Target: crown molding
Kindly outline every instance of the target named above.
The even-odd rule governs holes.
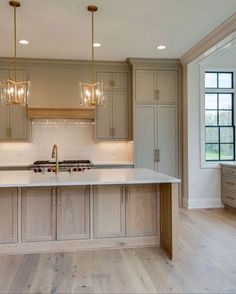
[[[214,46],[225,38],[231,34],[236,31],[236,13],[231,16],[231,17],[209,34],[193,47],[183,55],[180,59],[182,65],[188,64],[194,60],[209,49]]]

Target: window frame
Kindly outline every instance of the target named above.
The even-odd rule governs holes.
[[[235,143],[236,135],[236,131],[235,124],[236,120],[235,113],[235,107],[236,103],[235,101],[236,97],[235,93],[236,77],[236,73],[235,69],[229,68],[209,68],[204,66],[200,66],[200,148],[201,168],[220,168],[222,163],[234,162],[236,158],[236,141]],[[205,139],[205,131],[206,127],[205,122],[205,93],[214,94],[232,94],[232,111],[232,126],[221,126],[217,124],[216,126],[208,126],[209,127],[215,127],[219,129],[222,127],[233,127],[233,143],[228,144],[233,144],[234,152],[233,156],[235,157],[231,160],[220,160],[220,145],[226,144],[228,143],[220,143],[220,137],[218,143],[219,147],[219,160],[206,160],[206,145],[207,143]],[[232,80],[232,88],[205,88],[205,73],[212,73],[225,73],[232,72],[233,75]],[[220,110],[218,107],[218,96],[217,98],[217,118]],[[219,75],[217,75],[217,87],[219,84]],[[218,132],[219,137],[221,132]]]

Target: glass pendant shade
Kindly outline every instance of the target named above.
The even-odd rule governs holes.
[[[98,106],[104,106],[105,103],[104,90],[103,91],[104,86],[102,82],[98,82],[93,84],[91,83],[80,83],[81,97],[82,100],[81,105],[85,107],[93,106],[97,105]]]
[[[19,105],[23,106],[27,105],[29,101],[30,87],[30,81],[17,81],[17,75],[16,54],[16,48],[17,50],[16,41],[17,40],[16,33],[16,8],[20,7],[21,6],[20,1],[16,0],[9,1],[9,5],[14,8],[14,51],[13,68],[14,68],[13,72],[14,72],[13,76],[14,78],[5,79],[4,81],[0,83],[0,95],[1,101],[3,105]]]
[[[3,105],[23,105],[21,106],[27,105],[29,100],[30,86],[30,82],[16,82],[10,79],[5,79],[0,85],[0,94],[1,100]]]

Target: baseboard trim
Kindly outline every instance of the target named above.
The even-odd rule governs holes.
[[[188,209],[198,209],[203,208],[201,209],[208,208],[221,208],[225,206],[222,203],[220,198],[214,199],[189,199],[185,197],[183,199],[183,206]]]
[[[39,253],[62,252],[66,252],[79,251],[83,250],[86,251],[90,250],[107,249],[112,249],[131,248],[151,246],[160,247],[160,242],[159,235],[154,236],[127,237],[114,238],[94,239],[77,240],[57,241],[34,242],[18,243],[4,244],[0,244],[0,256],[6,254],[24,254]]]

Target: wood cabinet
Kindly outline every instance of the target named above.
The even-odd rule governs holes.
[[[94,187],[94,238],[113,237],[118,237],[125,236],[125,203],[124,186],[120,185],[103,185]]]
[[[19,140],[21,141],[29,139],[30,135],[29,131],[30,127],[29,122],[27,118],[27,106],[11,105],[3,105],[2,106],[0,102],[0,140],[5,141],[15,141]],[[11,70],[0,70],[0,82],[7,78],[11,76]],[[26,80],[27,72],[24,70],[17,70],[17,76],[19,80]]]
[[[58,240],[79,239],[89,238],[89,188],[82,186],[77,187],[51,188],[26,188],[22,190],[22,242]]]
[[[54,188],[46,187],[38,188],[28,188],[22,189],[22,242],[43,241],[51,241],[56,239],[56,191]]]
[[[154,185],[131,185],[127,186],[127,190],[126,217],[126,236],[138,236],[157,235],[157,185],[153,184]]]
[[[82,239],[89,238],[89,198],[90,190],[89,186],[80,186],[76,187],[70,187],[58,188],[57,203],[57,240]]]
[[[137,69],[135,73],[135,84],[136,102],[139,103],[178,103],[178,70],[149,70]]]
[[[178,156],[179,152],[178,147],[178,105],[153,105],[151,104],[147,105],[137,104],[136,107],[135,142],[135,163],[136,167],[150,168],[172,176],[178,177]],[[148,144],[144,144],[144,142],[148,142]]]
[[[221,193],[222,203],[228,206],[230,206],[236,208],[236,167],[227,165],[225,167],[223,164],[221,174]]]
[[[18,225],[17,218],[17,188],[1,188],[0,191],[0,242],[1,244],[8,243],[13,243],[17,242],[17,236],[18,238],[17,229],[17,223]]]
[[[96,107],[96,139],[103,140],[127,140],[129,137],[129,117],[128,84],[128,72],[97,72],[97,80],[104,83],[105,89],[106,103],[104,107]]]
[[[156,229],[157,217],[157,185],[152,185],[110,185],[98,186],[94,188],[94,237],[97,238],[130,236],[139,236],[156,235],[157,233]]]

